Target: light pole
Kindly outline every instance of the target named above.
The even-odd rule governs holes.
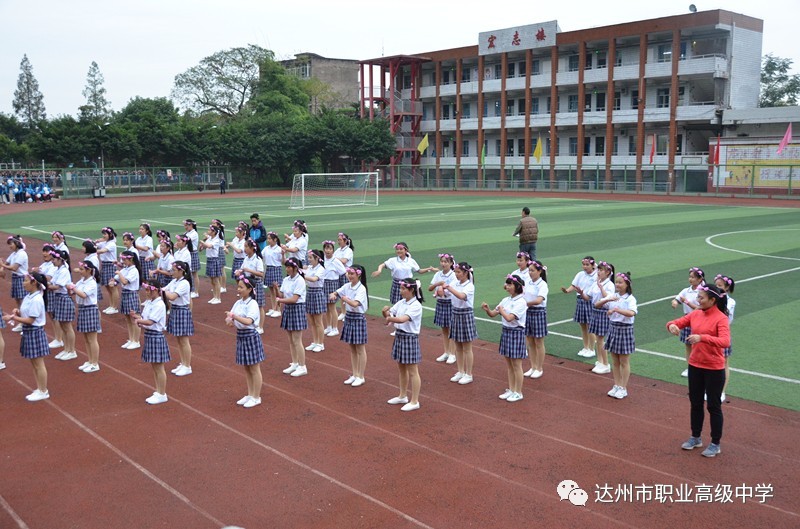
[[[103,142],[101,136],[100,142],[101,154],[100,158],[101,178],[101,189],[105,190],[104,165],[104,151]],[[105,122],[102,126],[98,125],[98,128],[101,132],[102,137],[103,127],[107,127],[111,122]]]

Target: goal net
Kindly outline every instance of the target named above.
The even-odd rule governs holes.
[[[314,174],[298,174],[294,176],[293,181],[290,209],[302,209],[316,207],[350,206],[361,205],[379,205],[378,172],[369,173],[336,173]]]

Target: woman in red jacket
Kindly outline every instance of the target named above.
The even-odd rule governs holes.
[[[692,347],[689,359],[689,395],[691,406],[691,437],[681,445],[683,449],[688,450],[702,446],[701,434],[704,421],[704,394],[707,395],[707,408],[710,416],[711,432],[711,443],[701,454],[706,457],[713,457],[720,453],[720,443],[723,427],[723,415],[721,407],[721,393],[725,383],[725,360],[723,349],[730,346],[730,332],[727,310],[726,294],[713,285],[703,285],[698,287],[697,301],[699,309],[667,323],[667,330],[677,336],[683,327],[691,327],[692,333],[686,340]]]

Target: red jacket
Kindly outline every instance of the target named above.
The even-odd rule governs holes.
[[[667,328],[674,323],[678,328],[691,327],[691,333],[700,335],[700,342],[693,344],[688,362],[692,366],[705,369],[716,370],[725,369],[725,359],[723,353],[724,348],[730,347],[730,330],[728,317],[715,306],[705,310],[695,310],[678,319],[667,322]]]

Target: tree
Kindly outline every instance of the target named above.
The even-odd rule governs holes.
[[[20,64],[20,73],[17,84],[17,89],[14,93],[13,108],[15,113],[27,129],[37,129],[40,123],[46,119],[46,114],[43,100],[43,96],[39,89],[39,85],[34,75],[32,65],[25,54]]]
[[[797,105],[800,94],[800,74],[791,75],[788,73],[793,63],[791,59],[778,57],[768,54],[763,57],[761,79],[761,90],[759,106],[764,107],[792,106]]]
[[[182,165],[184,161],[180,124],[181,118],[171,100],[164,98],[151,99],[135,97],[116,115],[109,134],[118,135],[122,143],[118,145],[107,145],[103,137],[103,148],[107,152],[119,158],[132,158],[149,165]],[[123,148],[128,150],[121,156],[117,149]],[[108,138],[109,142],[114,138]]]
[[[101,72],[97,63],[93,61],[88,72],[87,77],[86,85],[82,93],[86,100],[86,104],[79,107],[81,121],[90,121],[96,123],[100,123],[108,119],[110,115],[109,102],[106,98],[106,90],[104,86],[104,77]]]
[[[218,52],[201,60],[200,64],[191,68],[175,77],[175,84],[171,96],[182,105],[198,113],[217,113],[227,117],[233,117],[240,113],[253,96],[259,77],[260,64],[264,61],[273,59],[273,53],[256,45],[248,45]]]

